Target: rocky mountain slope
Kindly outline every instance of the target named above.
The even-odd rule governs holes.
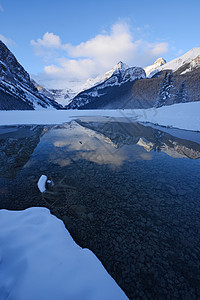
[[[86,108],[102,108],[100,107],[113,108],[106,105],[110,102],[106,98],[112,96],[112,99],[116,94],[117,100],[120,96],[119,91],[123,91],[124,87],[130,86],[134,82],[140,79],[144,79],[146,76],[145,72],[142,68],[138,67],[132,67],[130,68],[121,62],[119,62],[112,72],[108,73],[109,75],[108,79],[105,80],[91,88],[78,94],[73,100],[67,107],[69,109]],[[121,92],[122,96],[123,96],[124,92]]]
[[[10,50],[6,46],[1,40],[0,43],[0,110],[30,110],[46,108],[51,109],[58,109],[62,107],[51,99],[39,93],[30,79],[30,76],[20,64]]]

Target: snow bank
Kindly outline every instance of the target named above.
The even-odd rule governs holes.
[[[158,124],[164,126],[177,128],[195,131],[200,131],[200,102],[190,102],[188,103],[184,103],[176,104],[169,106],[164,106],[160,108],[156,109],[138,110],[136,111],[137,115],[137,120],[141,121],[142,122],[149,122],[154,124]]]
[[[25,111],[0,111],[0,125],[4,125],[39,124],[37,125],[46,124],[60,124],[85,116],[95,117],[98,116],[107,116],[113,118],[118,118],[123,117],[131,120],[135,120],[143,122],[148,122],[165,126],[171,126],[177,128],[196,131],[200,131],[200,101],[194,102],[175,104],[170,106],[165,106],[157,109],[153,108],[149,109],[136,109],[114,110],[61,110]]]
[[[82,249],[75,243],[66,229],[62,221],[51,215],[48,209],[44,208],[30,208],[23,211],[16,211],[0,210],[0,299],[21,300],[36,300],[34,299],[63,300],[69,299],[78,300],[108,300],[115,299],[115,300],[128,299],[124,293],[106,271],[100,262],[92,252],[87,249]]]

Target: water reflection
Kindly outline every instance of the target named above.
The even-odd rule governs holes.
[[[145,150],[150,151],[152,150],[156,152],[160,151],[164,152],[170,156],[175,158],[180,157],[185,157],[189,158],[194,159],[200,158],[200,134],[196,132],[196,136],[199,137],[199,143],[183,139],[173,136],[168,133],[164,132],[160,129],[157,129],[137,123],[125,123],[121,122],[101,123],[89,122],[78,121],[79,124],[85,127],[93,130],[104,135],[106,141],[111,141],[110,143],[116,148],[120,148],[125,145],[136,144],[143,147]]]
[[[103,164],[108,164],[114,167],[118,167],[128,160],[151,160],[153,156],[153,152],[162,152],[174,158],[187,158],[196,159],[200,157],[200,144],[192,141],[181,139],[159,130],[136,123],[110,122],[86,122],[78,120],[65,125],[53,127],[43,139],[43,142],[49,140],[51,141],[56,149],[50,156],[50,159],[61,166],[69,165],[71,160],[76,161],[82,159],[102,165]]]
[[[29,160],[34,150],[40,142],[45,159],[55,163],[61,167],[65,167],[73,162],[81,159],[95,163],[100,165],[105,164],[114,167],[120,167],[125,161],[144,160],[151,160],[154,156],[154,152],[162,152],[173,158],[185,158],[196,159],[200,158],[200,134],[196,133],[197,141],[199,136],[199,143],[186,139],[175,137],[175,136],[157,129],[137,123],[130,123],[111,121],[96,122],[92,121],[88,122],[82,120],[77,120],[63,125],[46,127],[42,126],[23,126],[1,127],[0,132],[0,177],[10,178],[14,178],[16,175],[24,166],[29,167],[34,164],[34,160],[29,162]]]
[[[33,152],[40,140],[40,138],[46,131],[43,126],[8,126],[0,128],[0,177],[11,178],[15,178],[17,173],[19,172],[30,158]]]
[[[81,246],[90,248],[100,259],[111,275],[126,292],[130,299],[144,299],[144,295],[148,295],[147,299],[181,299],[188,293],[190,299],[198,299],[200,292],[199,277],[200,262],[199,258],[200,248],[200,187],[199,183],[200,173],[200,142],[199,133],[191,133],[192,137],[184,139],[184,131],[176,131],[171,134],[159,128],[154,128],[136,123],[123,122],[103,118],[98,121],[83,119],[57,126],[44,127],[40,126],[29,126],[0,128],[0,208],[15,209],[22,209],[32,206],[46,206],[57,216],[63,220],[73,237]],[[36,183],[41,174],[46,174],[55,184],[53,188],[42,195],[38,190]]]

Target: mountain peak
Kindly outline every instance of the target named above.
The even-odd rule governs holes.
[[[118,70],[116,69],[125,70],[129,68],[129,66],[121,61],[120,60],[117,64],[117,65],[114,66],[113,69]]]
[[[161,57],[162,58],[159,58],[155,61],[153,65],[156,65],[161,66],[165,64],[166,64],[166,60]]]
[[[165,58],[164,60],[161,56],[161,58],[159,58],[151,65],[144,68],[145,72],[146,72],[146,76],[150,76],[149,75],[160,67],[166,64]]]
[[[95,86],[96,85],[103,83],[104,81],[108,79],[114,74],[118,73],[122,71],[124,73],[128,68],[129,70],[129,66],[121,61],[119,61],[111,70],[107,71],[104,75],[100,75],[95,78],[91,78],[87,80],[83,87],[83,91]]]
[[[158,71],[160,71],[168,69],[173,71],[174,72],[180,70],[181,74],[183,74],[190,71],[194,68],[199,67],[199,65],[200,47],[197,47],[193,48],[181,56],[172,60],[164,65],[160,66],[158,69]]]

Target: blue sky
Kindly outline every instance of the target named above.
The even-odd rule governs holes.
[[[82,80],[106,71],[120,60],[132,65],[144,66],[153,63],[155,59],[162,56],[169,61],[194,47],[200,46],[199,37],[200,20],[199,16],[200,6],[200,0],[181,1],[177,0],[172,1],[142,0],[138,1],[130,0],[97,1],[87,0],[77,0],[71,1],[57,0],[56,2],[44,0],[27,1],[23,0],[14,1],[8,0],[0,0],[0,38],[5,42],[28,72],[35,74],[39,72],[41,77],[46,78],[66,81],[72,77]]]

